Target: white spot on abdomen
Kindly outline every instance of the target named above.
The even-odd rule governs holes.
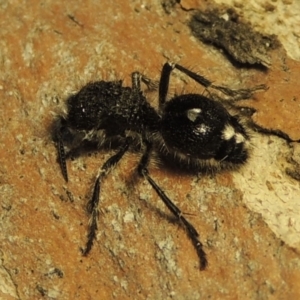
[[[235,131],[233,127],[229,125],[226,125],[223,131],[222,137],[224,138],[222,139],[229,140],[235,135]]]
[[[195,121],[200,113],[201,113],[202,110],[199,108],[194,108],[187,110],[186,114],[187,114],[188,119],[193,122],[195,122]]]

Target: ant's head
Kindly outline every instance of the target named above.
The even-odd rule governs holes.
[[[53,139],[56,143],[59,139],[67,148],[73,146],[77,144],[77,140],[81,141],[84,137],[84,133],[79,131],[71,126],[70,127],[70,122],[63,117],[62,118],[61,116],[56,119],[55,126],[53,134]]]
[[[66,162],[66,150],[67,152],[75,146],[84,138],[84,134],[71,127],[70,128],[68,121],[63,117],[61,116],[56,119],[54,128],[53,133],[53,140],[56,142],[57,146],[59,164],[60,164],[63,176],[64,177],[67,182],[68,178]]]

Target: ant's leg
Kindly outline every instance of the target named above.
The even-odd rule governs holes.
[[[62,174],[66,182],[68,182],[68,176],[66,162],[67,157],[65,151],[63,139],[63,131],[66,125],[66,121],[61,117],[60,117],[56,119],[53,135],[53,140],[56,144],[58,159]]]
[[[66,140],[63,138],[63,134],[62,132],[58,132],[55,137],[57,150],[58,155],[58,159],[62,174],[66,182],[68,182],[68,175],[66,161],[71,155],[76,153],[76,151],[80,150],[82,147],[82,143],[84,140],[84,136],[83,134],[80,138],[78,135],[77,139],[73,140],[71,144],[70,142],[69,148],[66,153],[64,141]]]
[[[139,93],[141,90],[141,81],[146,85],[149,90],[153,90],[157,89],[158,85],[157,81],[154,81],[142,74],[138,72],[133,72],[132,75],[132,92],[135,93]]]
[[[56,121],[53,134],[53,140],[56,144],[58,159],[62,174],[66,182],[68,182],[68,175],[66,161],[75,150],[81,149],[81,144],[84,138],[85,134],[75,131],[73,133],[67,125],[67,121],[63,117],[59,117]],[[65,148],[65,142],[69,146]],[[67,150],[66,152],[66,148],[68,148]]]
[[[162,69],[159,85],[159,107],[161,110],[164,104],[165,104],[169,86],[170,75],[174,68],[178,69],[179,70],[187,75],[205,87],[209,87],[211,84],[211,82],[202,76],[195,73],[177,64],[175,64],[167,62],[168,63],[165,63]]]
[[[148,90],[157,90],[159,85],[159,82],[155,80],[153,80],[149,78],[142,74],[141,79],[142,82],[147,86]]]
[[[238,100],[250,98],[256,91],[261,90],[268,90],[267,86],[263,84],[261,85],[256,86],[252,88],[243,89],[239,89],[233,90],[223,86],[214,85],[214,84],[202,76],[195,73],[178,64],[174,64],[173,69],[175,68],[179,70],[200,84],[207,88],[208,87],[221,91],[222,93],[226,95],[235,98],[231,100],[239,101]]]
[[[140,92],[141,90],[141,77],[142,77],[141,73],[137,72],[133,72],[131,76],[132,80],[132,93],[134,93],[135,94]]]
[[[162,69],[159,85],[159,109],[162,110],[165,103],[168,92],[169,87],[170,75],[173,69],[173,68],[169,63],[165,63]]]
[[[109,158],[103,165],[100,170],[95,183],[92,197],[87,206],[87,210],[91,217],[89,227],[88,240],[86,246],[86,248],[82,250],[84,256],[86,256],[90,251],[92,247],[94,241],[96,237],[96,232],[98,228],[97,223],[99,213],[98,211],[98,207],[100,196],[100,187],[102,179],[104,178],[121,159],[128,149],[132,141],[132,138],[126,138],[125,142],[116,154]]]
[[[173,67],[174,70],[175,68],[179,70],[206,88],[212,86],[212,82],[207,79],[204,77],[194,72],[189,70],[182,66],[177,64],[174,64]]]
[[[68,176],[66,162],[66,156],[64,148],[64,145],[61,137],[60,134],[57,138],[57,145],[58,157],[59,163],[61,170],[63,176],[66,182],[68,182]]]
[[[151,150],[151,146],[152,146],[149,142],[145,142],[147,148],[142,157],[139,164],[138,169],[139,174],[145,178],[151,185],[168,208],[173,214],[181,223],[185,228],[197,252],[200,262],[200,269],[203,270],[206,268],[207,264],[206,254],[203,249],[203,246],[199,239],[199,235],[197,231],[191,223],[189,223],[180,210],[168,197],[163,191],[155,182],[150,176],[147,167]]]
[[[264,84],[258,85],[250,88],[238,89],[231,89],[223,86],[213,85],[212,83],[211,88],[220,91],[224,94],[230,97],[232,101],[237,101],[251,98],[253,94],[260,90],[264,90],[262,91],[268,90],[268,87]]]

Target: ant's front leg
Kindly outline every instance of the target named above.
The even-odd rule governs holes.
[[[68,182],[68,176],[67,167],[66,163],[67,155],[65,151],[64,138],[64,132],[68,132],[67,121],[62,117],[60,117],[56,119],[55,126],[53,134],[53,139],[56,143],[57,153],[58,157],[58,161],[61,169],[62,174],[66,182]]]
[[[268,88],[267,86],[263,84],[255,86],[251,88],[235,89],[231,89],[227,87],[223,86],[215,85],[213,83],[202,76],[194,72],[189,70],[182,66],[174,63],[173,67],[179,70],[203,86],[207,88],[212,88],[219,91],[228,96],[232,98],[231,100],[236,101],[243,99],[247,99],[251,97],[253,94],[259,90],[267,90]]]
[[[135,94],[139,94],[141,91],[141,82],[142,82],[147,86],[148,90],[156,90],[158,87],[158,82],[151,79],[147,77],[139,72],[133,72],[131,76],[132,78],[132,93]]]

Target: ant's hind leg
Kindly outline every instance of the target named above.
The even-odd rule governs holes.
[[[212,83],[204,77],[189,70],[177,64],[168,62],[166,63],[165,63],[162,69],[159,85],[159,107],[161,111],[162,109],[164,104],[165,104],[168,92],[171,72],[175,69],[179,70],[199,83],[206,88],[210,86]]]
[[[208,262],[207,261],[206,254],[203,249],[203,245],[199,239],[199,235],[197,231],[194,227],[183,215],[181,211],[171,200],[150,176],[147,167],[149,161],[149,157],[151,152],[151,145],[148,141],[144,141],[146,145],[146,149],[141,159],[139,164],[138,169],[139,174],[145,178],[153,188],[172,214],[179,220],[180,224],[182,224],[186,230],[188,235],[192,242],[199,258],[200,264],[200,270],[204,270],[207,266]]]
[[[247,99],[251,97],[254,93],[260,90],[267,90],[268,88],[267,86],[263,84],[255,86],[251,88],[239,89],[231,89],[227,87],[211,84],[213,83],[202,76],[180,65],[176,64],[172,65],[173,70],[175,68],[179,70],[203,86],[207,88],[212,88],[219,91],[228,96],[232,98],[231,100],[237,101],[243,99]]]

